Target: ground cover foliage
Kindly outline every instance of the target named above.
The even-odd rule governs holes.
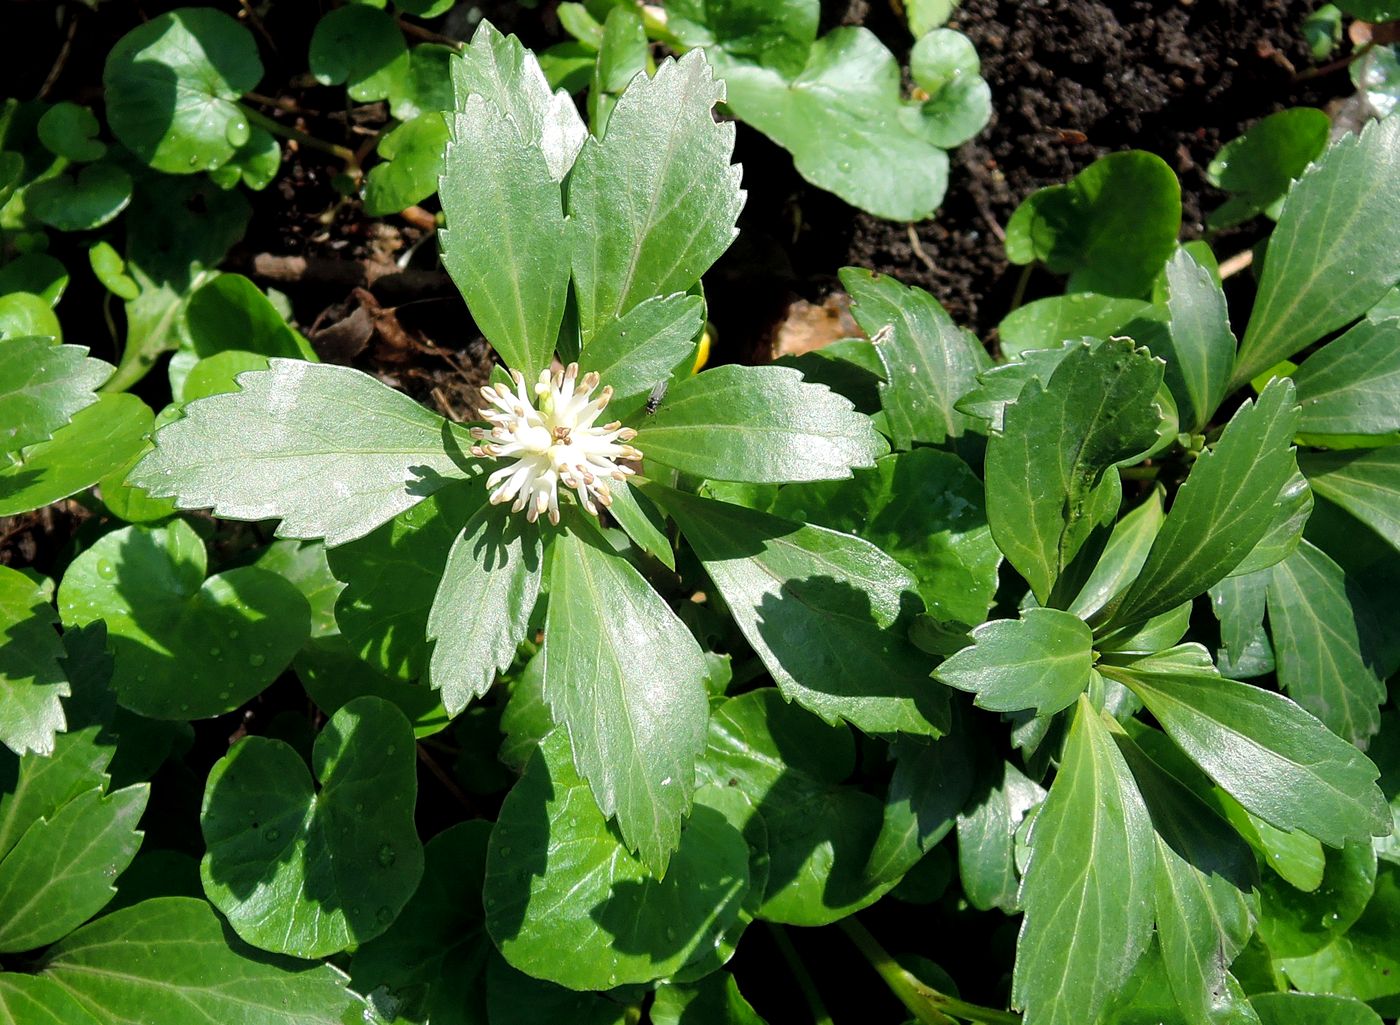
[[[354,104],[384,103],[394,124],[358,153],[260,113],[261,22],[210,6],[166,10],[114,41],[103,64],[104,104],[8,102],[0,126],[0,516],[76,503],[90,514],[54,573],[0,564],[0,1007],[13,1022],[741,1023],[831,1020],[822,1000],[855,990],[892,1022],[1372,1024],[1400,1012],[1400,722],[1386,687],[1400,667],[1400,630],[1387,604],[1400,564],[1400,121],[1393,117],[1394,4],[1353,0],[1299,25],[1321,61],[1351,32],[1361,117],[1350,129],[1311,107],[1276,112],[1222,149],[1207,174],[1227,196],[1211,226],[1259,225],[1262,242],[1222,263],[1206,240],[1183,243],[1179,178],[1152,153],[1125,149],[1027,197],[1004,226],[1007,259],[1064,286],[1013,309],[996,329],[996,358],[929,293],[856,266],[839,271],[855,328],[847,339],[758,366],[711,359],[704,276],[733,244],[746,196],[731,114],[788,149],[801,176],[880,216],[916,220],[938,208],[951,149],[981,128],[996,101],[944,3],[907,3],[908,69],[867,29],[821,30],[817,3],[559,4],[569,41],[536,54],[486,20],[454,42],[451,0],[329,7],[310,37],[307,73]],[[333,361],[290,323],[284,299],[220,265],[248,222],[248,194],[272,185],[287,141],[332,158],[372,212],[440,207],[432,243],[495,359],[466,416],[443,416],[363,370]],[[96,359],[54,312],[75,271],[46,251],[58,237],[82,247],[125,332],[115,360]],[[921,933],[991,937],[981,972],[954,977],[919,951]],[[1256,282],[1247,305],[1227,301],[1225,280],[1243,272]],[[839,949],[839,970],[814,968],[815,937]]]

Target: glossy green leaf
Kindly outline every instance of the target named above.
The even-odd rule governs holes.
[[[940,444],[949,438],[961,436],[972,424],[968,417],[954,409],[956,401],[975,386],[978,372],[990,366],[990,360],[975,338],[954,324],[937,300],[921,289],[905,287],[892,278],[856,268],[844,268],[839,277],[853,299],[852,314],[869,337],[881,339],[875,348],[885,369],[885,380],[880,386],[881,403],[895,447],[909,449],[915,441]]]
[[[1066,184],[1040,189],[1021,203],[1006,226],[1006,252],[1011,263],[1026,264],[1039,260],[1055,273],[1070,274],[1070,289],[1131,298],[1145,295],[1173,251],[1181,222],[1180,186],[1175,175],[1162,159],[1140,149],[1103,156]]]
[[[562,90],[552,92],[535,54],[525,48],[515,36],[504,36],[484,19],[473,36],[470,45],[461,50],[459,59],[452,62],[451,76],[458,109],[464,108],[469,94],[479,94],[511,119],[524,142],[538,148],[544,155],[553,181],[561,181],[569,171],[587,135],[587,130],[570,96]]]
[[[764,1021],[743,996],[733,975],[721,972],[709,975],[693,984],[665,984],[659,987],[650,1010],[651,1025],[689,1025],[691,1021],[704,1022],[708,1025],[765,1025]]]
[[[200,819],[207,851],[200,867],[205,891],[243,939],[261,948],[302,957],[322,957],[383,934],[415,891],[423,870],[423,853],[413,821],[417,787],[414,737],[407,721],[394,705],[373,696],[353,700],[334,714],[317,737],[311,764],[321,788],[317,791],[296,750],[279,740],[246,736],[209,772]]]
[[[875,881],[884,882],[899,879],[952,830],[972,788],[974,758],[965,734],[955,733],[930,743],[907,738],[896,741],[891,750],[895,765],[887,792],[881,830],[871,854],[868,874]]]
[[[376,151],[384,161],[369,170],[363,191],[366,213],[372,216],[384,216],[398,212],[423,201],[437,191],[440,177],[444,172],[444,152],[451,134],[440,111],[428,110],[396,127],[381,139]]]
[[[1360,917],[1322,949],[1303,957],[1283,959],[1282,966],[1286,976],[1298,986],[1312,991],[1342,994],[1361,1000],[1376,1001],[1400,994],[1400,947],[1395,928],[1396,915],[1400,913],[1400,867],[1382,862],[1376,874],[1374,892]]]
[[[1209,165],[1206,175],[1211,184],[1233,194],[1228,201],[1209,215],[1206,222],[1214,231],[1227,228],[1263,213],[1277,218],[1282,201],[1293,183],[1326,148],[1332,127],[1331,120],[1323,111],[1306,107],[1296,107],[1274,113],[1252,125],[1244,134],[1225,145]]]
[[[983,509],[983,485],[964,462],[953,455],[930,448],[922,448],[881,458],[871,470],[856,470],[853,480],[792,485],[781,490],[771,511],[794,522],[818,525],[866,539],[895,559],[916,577],[919,594],[931,615],[944,622],[977,623],[984,619],[995,595],[1000,554],[991,537]]]
[[[1331,147],[1290,190],[1272,236],[1254,307],[1237,359],[1230,386],[1232,390],[1326,334],[1359,317],[1400,279],[1400,255],[1391,242],[1400,231],[1400,121],[1386,120],[1367,126],[1359,136],[1347,136]]]
[[[728,87],[727,105],[737,116],[789,151],[802,178],[877,216],[898,221],[919,221],[932,215],[944,197],[948,175],[948,158],[943,148],[925,134],[921,109],[905,105],[901,96],[901,70],[896,59],[875,34],[865,28],[847,26],[829,32],[811,45],[805,65],[793,76],[715,52],[716,67]]]
[[[97,137],[100,133],[100,124],[90,108],[63,100],[44,111],[37,124],[37,135],[42,144],[56,155],[75,162],[89,162],[101,159],[105,155],[107,147]]]
[[[846,478],[855,467],[872,466],[883,446],[868,417],[855,411],[849,401],[820,385],[807,384],[796,370],[775,366],[751,367],[729,364],[711,369],[672,386],[657,411],[643,420],[634,444],[649,459],[700,477],[753,483],[777,483]]]
[[[1074,292],[1035,300],[1008,313],[998,326],[1002,352],[1005,357],[1024,360],[1028,350],[1058,349],[1066,342],[1076,342],[1084,338],[1105,339],[1114,335],[1124,335],[1152,348],[1164,333],[1159,311],[1151,303],[1138,299],[1128,299],[1088,292]]]
[[[1252,574],[1230,576],[1210,588],[1212,610],[1220,624],[1221,646],[1216,659],[1222,673],[1233,679],[1256,677],[1273,671],[1275,666],[1273,646],[1264,628],[1267,592],[1272,574],[1267,570]]]
[[[61,698],[71,695],[69,682],[61,664],[64,648],[55,630],[57,619],[46,591],[26,575],[5,565],[0,568],[0,742],[20,756],[30,751],[45,755],[54,752],[55,736],[67,727]],[[6,832],[0,827],[0,840]],[[0,843],[0,855],[6,849]]]
[[[1204,428],[1224,397],[1234,359],[1236,343],[1230,327],[1224,293],[1217,279],[1184,248],[1178,250],[1165,266],[1167,325],[1166,341],[1162,348],[1152,349],[1166,360],[1165,379],[1177,403],[1183,431],[1195,433]]]
[[[448,120],[450,134],[439,191],[448,225],[440,238],[443,262],[466,299],[477,325],[508,365],[532,379],[549,365],[563,315],[569,282],[569,237],[560,187],[538,145],[524,137],[503,112],[480,94],[471,94]]]
[[[1085,623],[1073,614],[1045,608],[1024,609],[1019,619],[986,621],[972,631],[973,644],[943,662],[934,675],[947,685],[975,694],[974,704],[992,711],[1008,712],[1034,708],[1039,715],[1050,715],[1071,705],[1088,684],[1093,655],[1093,635]]]
[[[1292,374],[1302,411],[1300,432],[1322,435],[1383,435],[1400,430],[1400,323],[1400,319],[1363,320],[1339,338],[1315,352]]]
[[[1030,831],[1031,857],[1019,896],[1025,912],[1017,949],[1011,1002],[1024,1010],[1027,1024],[1054,1023],[1073,1025],[1093,1020],[1114,992],[1126,982],[1151,939],[1153,908],[1154,833],[1151,818],[1128,768],[1103,722],[1086,698],[1080,698],[1055,781]]]
[[[474,697],[483,696],[495,680],[496,674],[510,664],[526,632],[540,589],[543,570],[543,553],[539,529],[499,506],[483,505],[469,520],[452,543],[427,619],[427,639],[434,641],[428,677],[449,711],[456,714]]]
[[[410,74],[409,53],[402,34],[391,15],[363,4],[352,4],[327,12],[318,22],[311,39],[308,59],[310,71],[322,85],[346,85],[350,99],[363,103],[389,98],[404,87]]]
[[[1269,530],[1278,497],[1298,468],[1290,443],[1299,419],[1292,384],[1282,378],[1271,383],[1254,403],[1245,402],[1230,420],[1216,445],[1197,459],[1186,482],[1180,487],[1141,571],[1116,611],[1115,620],[1125,623],[1155,616],[1195,597],[1234,571]]]
[[[1400,447],[1392,446],[1368,451],[1306,453],[1299,458],[1299,464],[1313,489],[1370,528],[1395,548],[1400,549]]]
[[[41,336],[51,338],[56,342],[62,339],[61,325],[48,300],[39,295],[26,292],[13,292],[0,296],[0,339],[16,339],[33,336]]]
[[[589,784],[575,773],[566,732],[559,728],[547,738],[505,800],[488,849],[485,883],[486,924],[490,935],[507,960],[519,970],[573,989],[602,989],[666,977],[711,946],[736,917],[750,884],[748,846],[723,809],[737,797],[714,787],[702,788],[664,877],[659,877],[621,844],[599,810]]]
[[[1381,1017],[1359,1000],[1350,997],[1316,993],[1258,993],[1251,1001],[1263,1025],[1382,1025]]]
[[[1370,841],[1348,843],[1344,848],[1327,850],[1325,871],[1321,883],[1311,891],[1302,892],[1275,876],[1262,878],[1258,926],[1260,938],[1275,958],[1303,957],[1315,953],[1346,933],[1363,912],[1372,896],[1377,877],[1377,857]]]
[[[1117,515],[1119,486],[1113,466],[1142,454],[1154,443],[1160,415],[1155,399],[1162,379],[1162,363],[1126,340],[1072,348],[1046,382],[1031,379],[1016,400],[1006,407],[1002,430],[989,437],[986,460],[987,512],[993,536],[1006,557],[1029,582],[1038,599],[1045,604],[1072,561],[1096,533],[1107,537],[1106,525]]]
[[[407,79],[397,82],[395,90],[389,98],[391,114],[401,122],[411,122],[427,114],[437,114],[454,109],[451,66],[459,48],[443,44],[428,42],[415,44],[409,51],[409,73]],[[440,163],[441,150],[439,146],[438,157]],[[435,181],[430,192],[437,188]],[[454,0],[447,0],[449,6]]]
[[[1123,516],[1114,526],[1107,543],[1092,572],[1067,610],[1087,620],[1124,590],[1139,573],[1165,517],[1161,489],[1154,489],[1147,499]]]
[[[131,201],[133,186],[131,176],[116,164],[104,162],[84,166],[74,174],[62,174],[37,182],[25,191],[25,210],[42,222],[61,231],[83,231],[96,229],[110,222],[124,210]]]
[[[214,276],[214,268],[243,233],[250,215],[250,206],[239,190],[225,190],[204,179],[160,178],[138,183],[127,219],[127,270],[137,291],[126,303],[127,334],[118,369],[106,388],[113,391],[131,387],[145,375],[164,352],[177,348],[181,341],[181,315],[190,292]],[[189,231],[190,217],[197,217],[200,231]]]
[[[591,131],[596,137],[604,134],[608,119],[617,97],[635,76],[646,71],[650,59],[649,44],[640,10],[626,5],[615,5],[607,12],[587,100]]]
[[[115,894],[114,879],[130,862],[140,845],[143,834],[135,828],[149,798],[149,785],[140,784],[106,795],[97,787],[76,796],[51,816],[35,821],[0,862],[0,951],[29,951],[61,938],[103,908]]]
[[[238,393],[208,397],[187,407],[186,416],[157,431],[156,445],[131,474],[128,481],[158,497],[175,497],[180,508],[212,507],[220,518],[255,520],[281,517],[278,536],[323,539],[331,546],[363,536],[455,478],[470,477],[466,453],[471,444],[466,432],[369,376],[344,367],[273,358],[268,371],[243,375]]]
[[[819,3],[809,0],[673,0],[667,7],[667,29],[688,48],[704,47],[721,48],[729,55],[793,76],[801,72],[817,35],[820,11]]]
[[[424,846],[424,869],[421,884],[387,931],[356,949],[351,965],[352,982],[358,991],[378,994],[384,991],[396,1002],[399,1016],[410,1021],[430,1021],[438,1025],[481,1025],[486,1022],[485,973],[492,950],[485,932],[482,893],[490,823],[474,819],[444,829]]]
[[[581,332],[585,346],[606,325],[646,299],[689,289],[731,244],[744,194],[739,188],[740,168],[731,165],[734,125],[715,122],[710,108],[725,94],[702,52],[696,50],[677,61],[663,60],[653,77],[638,76],[618,99],[603,139],[588,138],[569,177],[568,212],[573,224],[571,257]]]
[[[909,621],[918,610],[915,581],[905,569],[867,541],[818,526],[802,525],[740,506],[658,489],[651,492],[675,520],[725,601],[741,631],[767,667],[786,699],[795,701],[828,722],[844,720],[869,733],[900,732],[937,735],[948,725],[947,692],[928,678],[929,660],[906,640]]]
[[[1377,664],[1378,625],[1373,622],[1368,606],[1353,599],[1354,585],[1350,585],[1344,571],[1325,553],[1306,540],[1293,555],[1272,568],[1267,590],[1269,618],[1280,686],[1299,704],[1324,722],[1334,732],[1361,748],[1380,727],[1379,706],[1387,699],[1383,672]]]
[[[248,118],[235,101],[258,85],[264,71],[252,33],[228,15],[214,8],[185,7],[151,18],[122,37],[108,54],[103,76],[108,123],[119,140],[139,158],[155,169],[170,174],[190,174],[217,168],[227,162],[250,133]]]
[[[241,1025],[339,1025],[364,1010],[360,1000],[345,989],[346,978],[329,965],[270,958],[241,944],[205,901],[184,897],[168,897],[144,901],[106,916],[69,935],[46,953],[41,976],[59,984],[98,1020],[111,1025],[135,1025],[168,1017],[172,1010],[207,1021],[236,1021]]]
[[[749,799],[765,827],[769,868],[766,894],[757,915],[767,920],[807,926],[827,924],[868,905],[892,888],[897,879],[877,880],[867,870],[882,829],[881,801],[843,782],[855,769],[855,746],[848,728],[828,726],[796,706],[786,703],[773,688],[761,688],[724,702],[712,716],[708,748],[700,769],[701,780],[719,786],[737,786]]]
[[[416,737],[429,736],[442,731],[450,724],[451,718],[436,693],[424,683],[411,684],[386,674],[355,656],[339,635],[313,638],[294,659],[294,668],[308,695],[325,715],[330,716],[356,698],[367,696],[377,697],[396,705],[410,721]]]
[[[1352,839],[1366,839],[1391,827],[1389,809],[1374,782],[1379,772],[1361,753],[1283,695],[1205,673],[1157,672],[1148,659],[1111,676],[1130,687],[1176,744],[1219,785],[1252,812],[1282,830],[1299,829],[1334,847]]]
[[[192,291],[184,310],[184,322],[192,354],[202,359],[227,350],[240,350],[254,352],[267,356],[316,361],[316,354],[305,338],[287,323],[283,316],[264,291],[243,275],[223,273]]]
[[[551,594],[545,625],[549,646],[543,691],[556,721],[566,726],[578,772],[589,782],[604,817],[615,818],[624,841],[655,874],[661,875],[678,843],[694,786],[695,760],[703,748],[708,711],[702,680],[706,671],[703,655],[690,632],[632,566],[591,537],[572,530],[557,536],[552,543]]]
[[[1233,571],[1231,575],[1249,575],[1275,566],[1295,554],[1302,540],[1304,529],[1313,512],[1314,501],[1311,489],[1301,471],[1295,469],[1279,493],[1270,516],[1269,526],[1260,540]]]
[[[63,263],[46,253],[31,252],[17,257],[0,266],[0,296],[16,293],[30,293],[38,296],[52,306],[56,306],[64,294],[69,283],[69,274]]]
[[[983,911],[996,907],[1008,912],[1018,911],[1018,880],[1014,858],[1013,842],[1027,815],[1044,800],[1046,792],[1039,784],[1025,776],[1013,763],[998,759],[992,772],[983,774],[974,784],[971,796],[957,819],[959,870],[964,893],[972,906]]]
[[[163,528],[127,527],[105,535],[70,564],[59,589],[59,608],[65,624],[81,625],[105,619],[118,666],[112,683],[123,706],[152,718],[181,719],[204,718],[232,710],[260,692],[278,676],[309,637],[310,627],[308,602],[286,579],[254,567],[237,567],[205,579],[206,555],[203,540],[182,520]]]
[[[426,637],[430,614],[455,538],[486,497],[484,490],[471,482],[442,489],[364,537],[328,551],[330,571],[347,584],[336,600],[335,621],[351,649],[366,662],[404,680],[418,679],[428,668],[429,643]],[[479,615],[478,608],[469,608],[469,615]]]
[[[103,477],[127,464],[145,443],[153,418],[150,409],[134,395],[104,395],[78,411],[67,425],[57,430],[51,438],[23,452],[21,462],[0,468],[0,516],[8,516],[42,507],[90,487]]]
[[[607,416],[629,421],[644,407],[658,385],[671,379],[678,370],[688,369],[694,358],[696,340],[704,326],[704,301],[700,296],[679,293],[647,299],[635,306],[620,318],[607,324],[590,340],[579,359],[583,370],[597,372],[604,385],[614,390],[607,408]]]

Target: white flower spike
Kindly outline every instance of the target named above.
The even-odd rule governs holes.
[[[486,481],[492,505],[514,500],[512,512],[524,511],[532,523],[545,513],[553,525],[559,522],[559,485],[576,490],[579,503],[591,515],[598,515],[597,503],[607,508],[612,499],[607,480],[621,481],[635,471],[617,460],[640,460],[643,454],[628,444],[637,434],[617,421],[600,426],[593,426],[612,397],[612,387],[604,387],[595,398],[590,398],[599,384],[599,375],[591,372],[578,381],[579,366],[573,362],[563,372],[542,371],[533,391],[539,400],[538,409],[527,392],[524,376],[517,370],[510,371],[516,392],[486,386],[480,392],[489,405],[479,409],[479,416],[492,425],[491,429],[472,428],[472,437],[480,442],[471,449],[474,456],[489,458],[516,458],[515,462],[492,473]]]

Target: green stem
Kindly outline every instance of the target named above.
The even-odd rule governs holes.
[[[1011,303],[1009,313],[1021,307],[1035,265],[1033,261],[1025,265],[1017,281]]]
[[[815,1025],[834,1025],[827,1011],[813,980],[807,971],[799,955],[783,927],[779,924],[768,922],[768,928],[780,952],[787,962],[810,1009]]]
[[[274,135],[295,141],[299,144],[331,155],[345,162],[349,169],[358,170],[359,162],[356,153],[347,147],[338,144],[327,142],[285,125],[259,112],[244,106],[243,111],[250,121]]]
[[[950,1015],[987,1025],[1022,1025],[1020,1015],[968,1003],[935,990],[898,964],[865,927],[852,916],[837,923],[885,982],[891,991],[923,1025],[951,1025]]]

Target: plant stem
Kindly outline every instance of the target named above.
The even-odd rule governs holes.
[[[347,147],[333,143],[327,142],[285,125],[257,111],[243,106],[243,110],[249,121],[263,128],[274,135],[289,139],[309,148],[321,151],[342,160],[350,170],[358,172],[359,162],[356,154]]]
[[[926,1025],[950,1025],[950,1015],[987,1025],[1020,1025],[1022,1019],[1019,1014],[971,1004],[933,989],[897,963],[864,926],[852,916],[837,923],[885,982],[892,992],[918,1020]]]
[[[1348,67],[1352,63],[1365,57],[1376,45],[1376,39],[1370,39],[1350,54],[1324,65],[1299,72],[1293,76],[1293,81],[1298,82],[1320,77]]]
[[[1025,265],[1018,279],[1012,299],[1009,312],[1016,310],[1022,305],[1029,281],[1035,265],[1034,262]]]
[[[777,947],[787,962],[810,1009],[815,1025],[834,1025],[827,1011],[813,980],[803,964],[799,955],[783,927],[776,923],[768,922],[768,927]]]

